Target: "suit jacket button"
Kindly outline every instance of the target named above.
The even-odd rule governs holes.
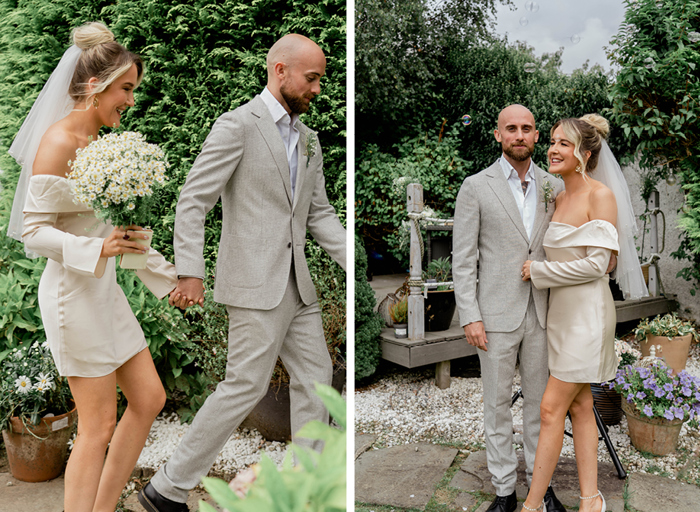
[[[287,247],[290,248],[292,247],[292,243],[290,242]]]
[[[529,251],[529,254],[533,253],[532,252],[531,248]]]

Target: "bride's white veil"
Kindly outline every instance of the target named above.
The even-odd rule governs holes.
[[[68,115],[74,107],[75,102],[68,94],[69,86],[75,71],[77,63],[82,51],[78,46],[72,45],[64,54],[59,63],[49,78],[27,116],[10,148],[9,152],[22,167],[14,197],[7,235],[21,241],[23,229],[23,211],[35,156],[41,139],[48,128],[53,124]]]
[[[625,299],[638,299],[649,295],[643,276],[636,250],[635,239],[638,229],[627,184],[617,161],[605,140],[603,140],[598,163],[595,173],[595,178],[611,189],[616,199],[618,212],[617,227],[620,249],[615,275],[615,279],[623,293]]]

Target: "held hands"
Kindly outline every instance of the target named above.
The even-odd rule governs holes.
[[[484,325],[482,321],[477,321],[464,326],[464,330],[467,341],[470,345],[474,346],[484,351],[488,351],[487,346],[488,341],[486,337]]]
[[[144,254],[149,249],[145,249],[140,245],[133,239],[148,239],[147,235],[133,233],[144,229],[138,226],[132,225],[127,227],[115,227],[110,235],[104,239],[100,257],[106,257],[107,258],[126,253]]]
[[[524,264],[521,271],[521,276],[523,281],[527,281],[531,279],[530,268],[532,260],[527,260]]]
[[[169,294],[169,304],[184,310],[188,307],[198,303],[201,307],[204,303],[204,291],[203,280],[195,277],[183,277],[178,280],[176,288]]]

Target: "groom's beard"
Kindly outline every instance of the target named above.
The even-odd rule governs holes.
[[[530,158],[534,151],[534,146],[528,146],[524,143],[523,145],[503,147],[503,152],[512,159],[516,161],[525,161]]]
[[[299,96],[295,96],[289,93],[284,84],[280,88],[280,92],[287,105],[288,105],[292,113],[298,114],[302,114],[308,111],[310,105],[307,105],[303,100],[304,98]]]

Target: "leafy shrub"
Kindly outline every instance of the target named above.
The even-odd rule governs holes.
[[[375,294],[367,280],[367,257],[360,238],[356,236],[355,241],[355,378],[360,379],[370,376],[375,372],[381,355],[381,349],[379,343],[379,336],[382,328],[383,322],[378,313],[374,311],[376,304]]]
[[[308,422],[296,436],[324,440],[324,448],[320,454],[308,448],[291,444],[284,461],[283,467],[280,471],[266,454],[262,455],[256,477],[242,499],[224,481],[213,478],[203,478],[204,487],[221,508],[234,512],[260,511],[279,512],[339,512],[346,509],[346,403],[332,387],[316,384],[317,393],[341,429],[316,421]],[[200,500],[200,512],[215,512],[215,508]],[[299,465],[294,467],[292,463],[292,452],[298,459]]]
[[[700,150],[700,78],[700,54],[698,47],[700,36],[700,3],[681,0],[668,0],[661,3],[647,1],[637,2],[627,0],[625,20],[613,41],[609,57],[621,68],[611,92],[613,120],[623,128],[629,145],[627,160],[639,157],[646,177],[654,185],[670,173],[677,173],[686,195],[679,217],[679,225],[683,233],[683,239],[677,251],[671,254],[675,258],[688,261],[689,266],[679,272],[678,276],[692,282],[691,294],[695,295],[696,289],[700,284]]]

